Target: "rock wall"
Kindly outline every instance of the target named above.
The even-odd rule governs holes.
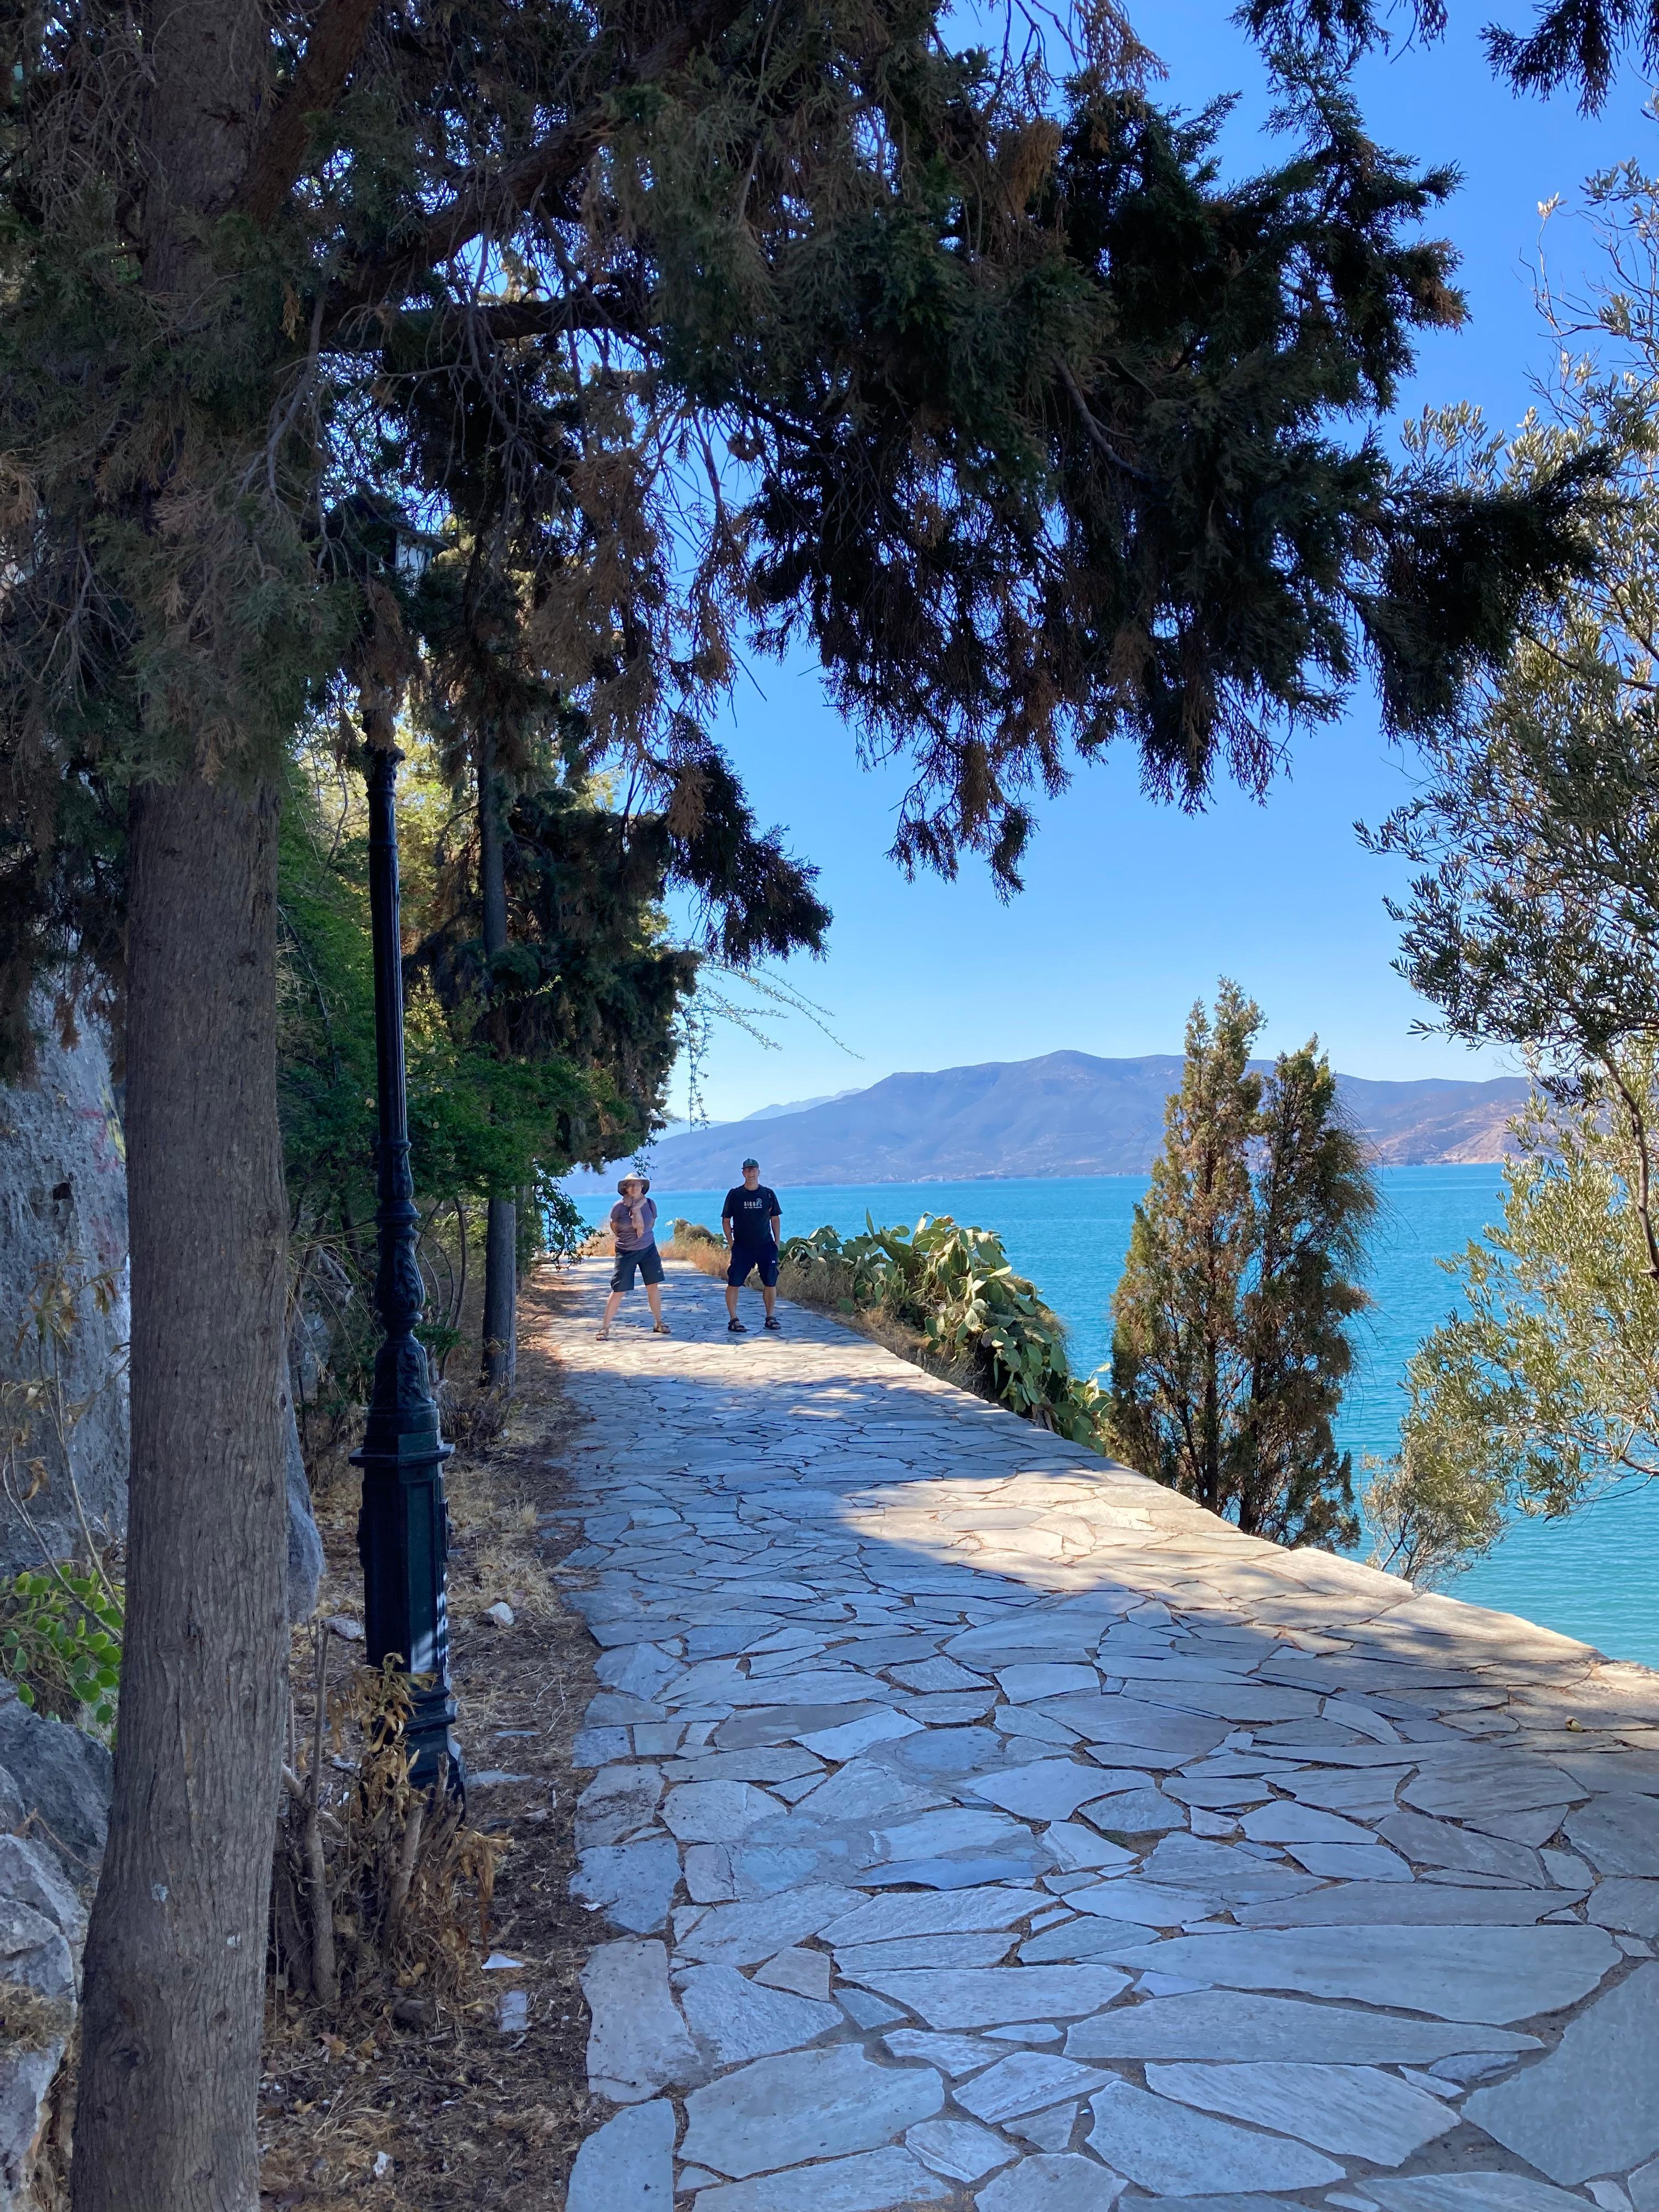
[[[130,1281],[125,1150],[106,1045],[91,1027],[67,1050],[40,1007],[37,1079],[28,1085],[0,1086],[0,1451],[11,1436],[13,1481],[22,1505],[0,1498],[0,1578],[40,1563],[42,1541],[55,1559],[82,1549],[70,1470],[91,1524],[118,1536],[125,1530],[130,1434],[126,1352],[130,1333]],[[286,1373],[277,1383],[288,1437],[290,1618],[302,1620],[314,1607],[321,1559]],[[73,1302],[73,1321],[61,1340],[43,1344],[31,1316],[55,1285]],[[54,1367],[70,1418],[61,1438],[49,1409],[24,1404],[23,1394]]]
[[[49,2169],[61,2162],[65,2107],[59,2068],[73,2028],[86,1921],[85,1911],[106,1841],[112,1778],[110,1752],[79,1730],[29,1711],[7,1683],[0,1682],[0,2212],[34,2212],[56,2200]]]
[[[30,1085],[0,1086],[0,1445],[15,1437],[12,1463],[27,1510],[54,1558],[78,1549],[79,1530],[68,1472],[71,1468],[88,1517],[117,1534],[125,1528],[130,1426],[125,1363],[130,1323],[126,1193],[124,1146],[105,1043],[90,1024],[68,1050],[40,1009],[39,1072]],[[41,1550],[15,1503],[0,1500],[0,1575],[40,1562]],[[32,1308],[56,1284],[73,1300],[75,1319],[64,1341],[43,1347],[31,1322]],[[48,1411],[22,1403],[23,1390],[55,1365],[65,1402],[76,1410],[64,1444]]]
[[[84,1548],[74,1490],[95,1534],[125,1532],[130,1440],[126,1353],[131,1328],[125,1148],[106,1048],[91,1029],[66,1049],[41,1013],[37,1079],[28,1085],[0,1086],[0,1446],[11,1494],[0,1498],[0,1580],[49,1555],[64,1559]],[[86,1911],[104,1848],[112,1773],[108,1750],[77,1729],[33,1713],[0,1677],[0,2212],[40,2212],[65,2154],[62,2062],[73,2027]],[[314,1609],[323,1564],[286,1369],[273,1382],[287,1434],[289,1619],[301,1621]],[[38,1387],[54,1381],[66,1411],[61,1428]],[[59,1323],[42,1338],[34,1317],[43,1304]]]

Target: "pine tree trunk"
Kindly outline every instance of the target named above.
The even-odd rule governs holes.
[[[482,1380],[486,1388],[513,1389],[516,1367],[516,1274],[517,1209],[513,1197],[490,1196],[488,1206],[482,1329],[483,1343]],[[506,796],[494,769],[494,747],[486,735],[481,744],[478,777],[480,848],[480,886],[486,959],[506,949],[507,939],[503,817]]]
[[[72,2189],[75,2212],[257,2212],[256,2115],[269,1892],[285,1667],[286,1489],[276,1384],[283,1358],[286,1236],[276,1085],[276,793],[224,769],[207,781],[186,720],[184,763],[174,782],[139,787],[131,808],[127,1045],[132,1320],[128,1605],[111,1832],[88,1933]],[[149,21],[142,121],[139,281],[166,324],[196,323],[219,293],[212,230],[244,175],[265,75],[268,13],[261,0],[171,0]],[[160,449],[161,475],[137,508],[158,532],[212,514],[216,483],[185,473],[214,453],[181,437]],[[180,559],[188,591],[188,541],[176,535],[158,558]]]
[[[86,1948],[83,2038],[72,2177],[74,2212],[253,2212],[258,2202],[256,2120],[269,1886],[286,1653],[284,1467],[276,1383],[283,1352],[285,1226],[276,1096],[275,978],[277,800],[186,775],[170,786],[141,787],[131,811],[127,1121],[133,1313],[128,1610],[111,1832]]]
[[[510,1392],[515,1378],[517,1209],[514,1200],[492,1197],[488,1202],[483,1328],[484,1343],[483,1378],[487,1387],[500,1385]]]

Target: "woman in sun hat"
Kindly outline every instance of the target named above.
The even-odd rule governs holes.
[[[630,1173],[617,1183],[621,1200],[611,1209],[610,1224],[614,1240],[616,1265],[598,1337],[608,1339],[611,1322],[624,1294],[632,1289],[636,1269],[643,1281],[653,1322],[653,1334],[672,1334],[663,1317],[660,1286],[664,1279],[663,1264],[653,1238],[658,1210],[648,1196],[650,1179]]]

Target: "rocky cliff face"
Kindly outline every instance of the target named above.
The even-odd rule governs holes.
[[[109,1751],[72,1726],[41,1717],[21,1704],[9,1684],[0,1683],[0,2212],[33,2212],[59,2200],[52,2179],[66,2155],[64,2083],[59,2071],[75,2020],[86,1913],[106,1839],[112,1771]]]
[[[9,1446],[7,1498],[0,1504],[0,1574],[40,1562],[42,1542],[54,1559],[81,1547],[75,1488],[89,1521],[118,1535],[125,1527],[129,1429],[125,1356],[130,1333],[125,1152],[105,1045],[90,1026],[70,1048],[43,1019],[37,1078],[29,1085],[0,1086],[0,1452]]]
[[[130,1435],[126,1351],[131,1330],[125,1149],[106,1046],[90,1027],[66,1048],[40,1010],[37,1079],[28,1085],[0,1086],[0,1451],[6,1492],[0,1498],[0,1578],[27,1566],[83,1552],[80,1510],[97,1536],[118,1537],[125,1528]],[[287,1376],[278,1379],[279,1415],[288,1425],[290,1617],[302,1620],[313,1607],[321,1561]]]
[[[27,1086],[0,1086],[0,1458],[6,1476],[0,1502],[0,1576],[84,1552],[82,1511],[98,1540],[125,1532],[129,1454],[128,1346],[130,1316],[125,1152],[105,1048],[90,1030],[69,1048],[42,1023],[36,1080]],[[40,2212],[64,2155],[62,2060],[73,2028],[85,1913],[104,1849],[112,1775],[109,1751],[82,1730],[32,1711],[0,1678],[0,2212]],[[289,1616],[300,1620],[314,1608],[322,1559],[286,1376],[272,1378],[276,1411],[288,1425]]]

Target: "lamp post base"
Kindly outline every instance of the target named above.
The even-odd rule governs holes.
[[[389,1434],[372,1411],[364,1444],[351,1460],[363,1475],[357,1544],[364,1576],[366,1646],[372,1664],[394,1655],[411,1678],[405,1740],[410,1754],[410,1780],[418,1789],[429,1790],[442,1778],[452,1793],[465,1796],[465,1765],[453,1731],[458,1708],[448,1678],[446,1584],[447,1522],[442,1468],[453,1449],[441,1442],[433,1416],[408,1432]]]

